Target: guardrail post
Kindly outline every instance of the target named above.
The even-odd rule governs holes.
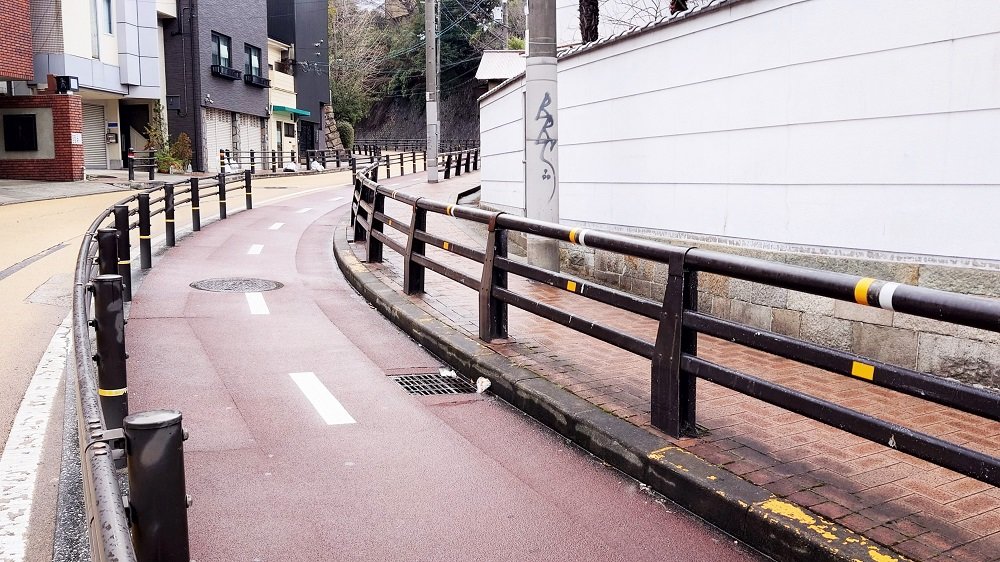
[[[406,252],[404,259],[404,292],[409,295],[424,292],[425,269],[423,265],[418,264],[413,261],[413,255],[425,255],[425,242],[416,239],[415,232],[426,232],[426,224],[427,210],[419,208],[419,199],[414,202],[410,225],[410,230],[407,241]]]
[[[128,414],[126,356],[124,333],[123,276],[114,274],[96,276],[92,281],[94,300],[94,324],[96,339],[96,353],[94,357],[98,368],[98,391],[106,429],[121,429],[123,420]]]
[[[377,164],[372,168],[371,173],[371,177],[372,181],[377,182],[378,182],[379,178],[379,167]],[[373,162],[378,162],[374,159],[377,157],[373,157]]]
[[[190,180],[190,193],[192,217],[192,230],[196,232],[201,230],[200,219],[200,206],[199,179],[193,176]]]
[[[472,170],[478,170],[479,160],[479,149],[477,148],[474,152],[472,168],[474,169]]]
[[[277,170],[277,158],[276,151],[272,150],[271,153],[271,172],[276,174]]]
[[[422,153],[423,167],[423,171],[427,171],[427,154],[425,149]]]
[[[297,158],[296,154],[294,150],[290,150],[289,153],[291,162],[297,171],[298,167]]]
[[[337,169],[341,168],[341,157],[340,150],[335,150],[334,152],[335,160],[335,164]]]
[[[117,230],[113,228],[100,228],[96,234],[96,238],[98,250],[97,257],[98,271],[100,275],[118,273],[117,238]]]
[[[187,510],[191,503],[186,491],[183,452],[184,433],[181,412],[170,410],[156,410],[129,415],[124,421],[125,446],[128,470],[129,490],[128,498],[132,523],[132,535],[136,556],[139,561],[171,561],[186,562],[190,560]]]
[[[135,180],[134,165],[135,155],[133,150],[130,148],[127,154],[127,159],[128,179],[130,182]]]
[[[252,185],[251,181],[252,177],[252,173],[249,171],[245,171],[244,174],[245,191],[246,207],[247,210],[251,210],[253,208],[252,195]]]
[[[164,185],[164,203],[165,225],[165,236],[166,246],[171,247],[176,246],[175,229],[175,216],[174,193],[174,187],[171,183]]]
[[[362,208],[361,203],[364,199],[364,186],[362,181],[356,177],[355,180],[355,190],[354,199],[352,202],[352,223],[354,226],[354,241],[358,242],[366,240],[366,232],[357,217],[367,217],[366,211]]]
[[[651,366],[651,424],[672,436],[696,435],[696,377],[683,372],[681,365],[683,354],[695,355],[697,351],[697,334],[683,327],[683,311],[697,309],[697,274],[688,270],[685,264],[687,248],[679,248],[672,251],[668,260],[668,277]]]
[[[255,161],[255,151],[254,149],[250,149],[249,153],[250,159],[250,169],[251,173],[255,174],[256,170]]]
[[[156,164],[155,153],[151,152],[148,158],[148,179],[151,181],[155,179]]]
[[[223,149],[219,149],[220,172],[220,173],[224,173],[226,168],[225,161],[225,150]]]
[[[118,237],[117,247],[118,261],[118,274],[122,276],[124,289],[123,290],[124,299],[127,303],[132,300],[132,294],[131,287],[132,283],[131,276],[130,244],[129,227],[129,210],[127,205],[114,205],[114,222]]]
[[[151,255],[150,212],[150,198],[148,193],[140,193],[138,197],[139,210],[138,214],[139,218],[140,264],[141,269],[148,269],[152,268]]]
[[[444,179],[450,179],[451,175],[452,155],[448,154],[446,158],[444,173]]]
[[[507,258],[507,230],[496,227],[496,220],[500,213],[496,213],[491,219],[488,225],[488,238],[486,246],[486,253],[482,273],[479,300],[479,330],[480,338],[486,342],[507,337],[507,304],[493,296],[493,288],[507,288],[507,272],[495,266],[496,257]]]
[[[463,156],[464,152],[459,152],[457,156],[455,170],[455,175],[456,177],[460,176],[462,172],[462,164]]]
[[[412,171],[414,174],[417,173],[417,162],[416,153],[415,151],[411,151],[410,156],[411,154],[412,166]]]
[[[470,162],[472,155],[471,151],[467,151],[465,154],[465,158],[464,171],[465,173],[469,173],[471,170],[471,162]]]
[[[385,154],[385,163],[386,171],[385,178],[388,179],[391,177],[391,165],[390,160],[391,156],[387,154],[386,156]]]
[[[399,155],[400,176],[405,175],[404,160],[404,153],[400,152]]]
[[[226,174],[223,172],[218,175],[218,194],[219,212],[220,220],[227,218],[226,184]]]
[[[324,169],[325,171],[327,167],[327,155],[326,150],[322,150],[321,153],[321,163]]]
[[[383,232],[383,223],[377,218],[376,213],[384,213],[384,195],[378,192],[377,188],[372,190],[372,201],[373,211],[369,219],[370,229],[366,243],[366,250],[367,262],[372,263],[381,263],[383,260],[383,243],[375,237],[374,232]]]

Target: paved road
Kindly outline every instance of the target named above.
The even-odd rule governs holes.
[[[487,393],[420,397],[407,394],[390,375],[435,372],[443,365],[385,321],[348,287],[334,265],[331,244],[332,231],[345,212],[351,194],[346,187],[335,187],[241,213],[186,240],[159,260],[134,299],[127,335],[131,359],[129,396],[133,410],[167,407],[182,409],[191,438],[186,444],[188,490],[195,502],[189,513],[193,558],[201,562],[218,560],[754,560],[760,557],[609,468]],[[188,286],[195,280],[228,276],[257,277],[280,281],[285,287],[255,296],[197,291]]]
[[[49,401],[51,409],[34,409],[33,413],[42,412],[49,416],[45,435],[28,435],[29,439],[7,447],[8,438],[29,384],[55,332],[70,310],[72,277],[81,237],[96,215],[109,205],[132,193],[125,191],[71,197],[75,192],[61,184],[18,193],[17,199],[31,201],[0,205],[0,309],[3,313],[0,317],[0,406],[0,448],[8,460],[16,457],[15,451],[39,450],[38,469],[34,473],[34,492],[28,501],[30,518],[26,540],[18,549],[26,551],[28,561],[51,559],[52,537],[61,452],[61,438],[63,398],[61,372],[56,374],[60,385]],[[260,203],[312,189],[329,182],[331,177],[345,177],[341,174],[257,180],[254,200]],[[6,561],[4,550],[12,544],[8,533],[21,522],[14,520],[7,490],[0,486],[0,559]],[[189,206],[179,208],[177,227],[183,229],[189,225]],[[162,215],[154,219],[154,237],[162,232]],[[4,468],[11,465],[0,462],[0,485],[5,482]],[[19,490],[12,492],[19,504],[19,510],[25,505]],[[61,198],[33,201],[43,196],[57,196]],[[137,241],[133,232],[133,248],[137,250]],[[241,196],[233,207],[239,208]],[[206,218],[213,212],[203,211]]]

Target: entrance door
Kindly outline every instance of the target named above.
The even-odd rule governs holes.
[[[108,169],[107,154],[107,147],[105,135],[106,124],[105,119],[105,106],[82,104],[83,120],[83,134],[84,164],[87,169]]]

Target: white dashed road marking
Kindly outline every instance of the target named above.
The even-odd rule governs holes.
[[[279,222],[272,224],[269,228],[269,230],[277,230],[284,226],[284,223]]]
[[[289,373],[292,379],[324,420],[327,425],[354,424],[355,420],[312,372]]]
[[[269,310],[261,292],[250,292],[245,294],[250,310],[251,314],[256,315],[269,315]]]
[[[260,255],[263,248],[263,245],[259,244],[255,244],[251,245],[247,253],[249,255]]]

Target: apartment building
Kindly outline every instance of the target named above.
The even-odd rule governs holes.
[[[170,56],[165,59],[166,99],[169,132],[173,138],[184,131],[193,140],[194,156],[192,166],[197,171],[219,172],[220,167],[219,152],[246,153],[252,150],[258,153],[268,146],[266,120],[270,109],[267,90],[270,86],[268,75],[267,19],[266,0],[247,0],[238,4],[222,0],[177,0],[177,17],[164,27],[164,46]]]
[[[292,47],[290,59],[291,64],[286,67],[294,76],[294,87],[297,101],[296,108],[303,112],[296,117],[298,149],[302,155],[309,150],[325,149],[324,118],[323,106],[329,104],[329,51],[327,41],[328,3],[324,1],[308,0],[267,0],[267,32],[269,37]]]
[[[270,115],[268,121],[269,140],[267,149],[281,155],[276,161],[282,163],[297,160],[290,155],[298,153],[299,147],[297,123],[304,117],[310,117],[310,112],[298,108],[291,58],[291,46],[273,39],[268,39],[268,60],[272,61],[269,65],[271,85],[269,92]]]

